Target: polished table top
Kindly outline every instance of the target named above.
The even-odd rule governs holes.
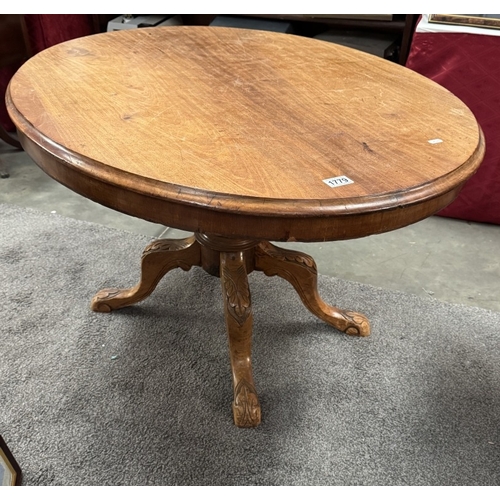
[[[313,39],[269,32],[224,28],[184,26],[120,31],[81,38],[49,48],[29,60],[12,79],[7,94],[8,108],[24,147],[47,173],[79,193],[117,210],[180,229],[238,237],[308,241],[346,239],[391,230],[425,218],[452,201],[465,181],[475,172],[485,152],[482,133],[472,113],[459,99],[435,83],[394,63],[338,45]]]

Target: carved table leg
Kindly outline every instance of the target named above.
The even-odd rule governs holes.
[[[262,271],[269,276],[277,275],[291,283],[299,295],[305,306],[316,316],[339,330],[351,335],[366,336],[370,335],[370,326],[366,317],[358,313],[339,309],[328,305],[320,298],[317,287],[317,270],[313,258],[301,252],[282,249],[275,246],[268,242],[261,242],[255,250],[255,269]]]
[[[240,427],[255,427],[261,422],[261,410],[252,375],[251,356],[252,325],[253,321],[251,302],[244,252],[220,252],[220,272],[224,302],[224,307],[229,343],[234,392],[233,412],[235,424]]]
[[[92,300],[91,305],[92,310],[100,312],[107,312],[134,304],[148,297],[153,291],[163,276],[169,271],[175,268],[180,268],[187,271],[193,266],[200,266],[200,245],[193,236],[182,240],[157,240],[147,246],[143,253],[141,263],[141,278],[139,283],[134,287],[127,289],[110,288],[99,291]]]

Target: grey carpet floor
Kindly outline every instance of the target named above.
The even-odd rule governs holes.
[[[254,309],[254,373],[263,411],[262,425],[255,429],[240,429],[233,426],[231,410],[231,379],[219,281],[199,270],[169,272],[152,296],[136,306],[109,314],[97,314],[88,309],[91,296],[103,286],[132,286],[139,278],[139,257],[149,238],[36,211],[0,205],[0,431],[23,469],[26,485],[500,485],[500,313],[450,304],[320,276],[320,292],[325,300],[369,315],[373,332],[370,338],[352,338],[339,333],[307,312],[288,282],[254,273],[250,277]]]

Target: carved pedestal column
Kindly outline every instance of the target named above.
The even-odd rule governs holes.
[[[240,427],[253,427],[259,424],[261,419],[261,411],[253,379],[251,359],[252,328],[253,320],[251,304],[251,297],[243,252],[222,252],[220,258],[221,279],[224,303],[224,308],[229,344],[230,355],[233,378],[234,398],[233,407],[234,423]]]

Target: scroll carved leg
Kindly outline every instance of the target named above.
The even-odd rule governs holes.
[[[275,246],[268,242],[261,242],[255,250],[255,269],[262,271],[269,276],[277,275],[291,283],[310,312],[337,329],[350,335],[365,336],[370,335],[370,326],[366,317],[358,313],[339,309],[328,305],[320,298],[317,287],[317,270],[313,258],[301,252],[282,249]]]
[[[141,263],[141,278],[139,283],[134,287],[127,289],[110,288],[99,291],[92,300],[91,309],[98,312],[108,312],[134,304],[148,297],[154,290],[161,279],[166,273],[175,268],[180,268],[186,271],[193,266],[200,266],[200,245],[193,236],[185,239],[177,240],[164,239],[155,241],[147,246],[143,253]]]
[[[252,325],[253,321],[251,302],[244,252],[220,252],[220,272],[224,302],[224,307],[229,343],[234,392],[233,412],[235,424],[239,427],[255,427],[261,422],[261,410],[252,375],[251,356]]]

